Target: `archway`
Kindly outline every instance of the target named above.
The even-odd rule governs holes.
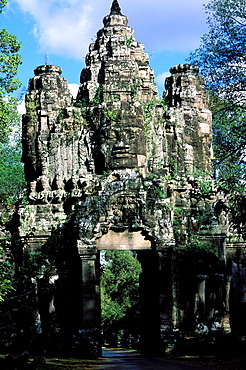
[[[144,236],[142,230],[132,231],[125,229],[124,231],[118,232],[111,230],[106,234],[97,240],[97,249],[100,251],[130,251],[136,254],[141,267],[141,272],[139,277],[140,319],[140,325],[139,329],[140,339],[139,343],[141,355],[146,356],[153,356],[159,354],[160,346],[160,280],[159,255],[155,249],[153,243],[147,235]]]

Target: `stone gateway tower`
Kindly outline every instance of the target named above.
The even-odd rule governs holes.
[[[90,46],[80,78],[80,87],[75,101],[72,97],[60,68],[52,65],[45,65],[35,68],[26,97],[26,113],[23,117],[23,158],[27,183],[26,201],[18,207],[18,237],[23,259],[27,264],[33,252],[45,255],[49,268],[43,269],[36,283],[38,304],[37,313],[41,320],[42,331],[47,337],[53,332],[57,332],[64,348],[75,348],[75,340],[83,356],[95,356],[100,353],[100,327],[99,256],[101,250],[132,250],[137,252],[142,268],[140,279],[142,331],[140,337],[142,355],[158,354],[165,346],[166,333],[172,330],[195,331],[198,325],[206,325],[211,328],[216,322],[223,331],[230,331],[229,313],[230,273],[226,269],[226,246],[229,230],[226,202],[211,178],[212,150],[211,112],[208,107],[208,96],[197,67],[189,64],[177,65],[170,69],[171,76],[166,79],[166,91],[162,99],[158,97],[153,71],[149,65],[149,57],[144,50],[144,46],[135,39],[133,29],[128,26],[128,18],[122,14],[118,1],[114,0],[109,14],[103,20],[103,28],[98,31],[96,40]]]

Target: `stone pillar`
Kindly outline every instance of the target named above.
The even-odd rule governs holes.
[[[166,249],[158,251],[159,259],[159,300],[160,310],[159,314],[160,320],[159,327],[160,325],[160,353],[162,354],[167,353],[165,354],[171,353],[174,347],[173,336],[174,332],[172,330],[177,328],[178,315],[177,298],[176,275],[173,267],[172,254],[172,249]]]
[[[224,277],[225,277],[224,274],[220,274],[218,273],[214,275],[214,276],[216,287],[216,293],[215,312],[215,319],[214,317],[215,322],[219,322],[222,326],[224,314],[224,282],[225,284]]]
[[[225,287],[225,307],[223,320],[222,324],[223,326],[223,330],[225,333],[229,333],[231,332],[230,319],[230,307],[229,302],[230,294],[231,282],[232,278],[231,276],[227,276],[226,278]]]
[[[206,293],[206,279],[209,277],[206,275],[197,275],[198,283],[197,288],[197,292],[195,298],[195,314],[199,324],[199,322],[204,322],[205,316]]]
[[[173,276],[172,261],[171,256],[168,250],[164,250],[159,252],[158,251],[159,259],[159,275],[160,285],[159,292],[160,314],[160,332],[161,334],[168,330],[172,329],[176,322],[177,314],[176,294],[175,277]]]
[[[138,260],[140,261],[142,268],[142,272],[140,275],[140,310],[141,322],[140,347],[141,355],[145,357],[154,356],[158,356],[160,347],[159,320],[159,281],[158,260],[158,256],[157,252],[151,250],[149,251],[138,251]]]
[[[84,334],[83,339],[88,342],[88,349],[91,354],[91,357],[97,357],[101,355],[101,339],[100,341],[101,333],[100,296],[99,272],[100,270],[99,257],[99,253],[95,246],[82,245],[78,240],[78,250],[81,261],[82,273],[82,313],[81,324],[82,330]]]
[[[153,250],[147,250],[143,251],[138,251],[138,260],[140,261],[142,269],[142,273],[140,276],[140,301],[141,323],[141,356],[157,356],[163,353],[163,340],[172,327],[172,304],[173,300],[172,295],[172,284],[171,261],[171,257],[168,252],[163,250],[158,252]]]

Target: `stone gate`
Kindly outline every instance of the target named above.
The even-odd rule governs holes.
[[[86,356],[100,353],[100,323],[99,252],[106,249],[136,250],[143,269],[141,280],[142,323],[141,348],[144,355],[158,354],[164,345],[163,336],[165,332],[175,329],[189,330],[199,324],[210,323],[211,327],[216,321],[225,332],[231,330],[229,319],[229,298],[232,273],[226,267],[227,248],[241,250],[242,241],[239,235],[231,244],[226,199],[211,178],[212,152],[212,119],[208,104],[208,96],[197,66],[181,63],[170,69],[171,75],[166,80],[163,98],[158,97],[153,71],[149,65],[149,57],[144,50],[144,45],[135,40],[133,29],[128,26],[128,18],[122,14],[118,1],[114,0],[109,14],[103,20],[103,28],[98,31],[96,41],[90,44],[86,60],[86,67],[82,69],[78,94],[74,101],[68,87],[68,83],[61,75],[62,69],[53,65],[38,66],[34,71],[35,76],[30,80],[26,101],[26,113],[23,117],[23,159],[28,187],[26,196],[28,204],[22,203],[18,209],[18,233],[24,257],[34,251],[45,250],[54,262],[50,277],[51,294],[49,300],[43,291],[38,295],[43,332],[50,333],[54,325],[58,326],[65,344],[69,346],[76,335]],[[201,253],[191,277],[184,279],[190,287],[189,294],[180,299],[186,267],[184,255],[200,248]]]

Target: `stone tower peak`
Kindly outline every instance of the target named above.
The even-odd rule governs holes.
[[[118,0],[113,0],[110,12],[110,15],[122,15],[120,6]]]

